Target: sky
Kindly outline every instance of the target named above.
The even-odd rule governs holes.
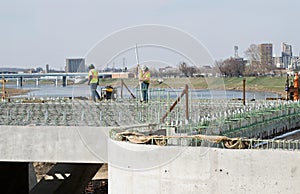
[[[31,68],[40,67],[44,68],[47,63],[54,69],[63,70],[66,62],[66,58],[83,57],[102,39],[119,30],[133,26],[149,24],[165,25],[177,28],[193,36],[208,49],[215,60],[225,59],[234,55],[234,46],[239,46],[239,56],[244,57],[244,51],[252,44],[273,43],[273,55],[280,56],[282,42],[293,45],[293,56],[299,56],[300,48],[299,36],[300,28],[299,22],[300,14],[299,9],[300,1],[296,0],[211,0],[207,1],[197,0],[105,0],[28,0],[24,1],[8,0],[0,0],[0,67],[10,67]]]

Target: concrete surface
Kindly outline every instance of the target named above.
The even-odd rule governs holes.
[[[0,126],[0,142],[1,140],[0,149],[0,161],[4,161],[15,162],[19,161],[34,162],[46,162],[65,163],[69,162],[78,163],[103,163],[103,161],[107,159],[107,134],[108,128],[94,127],[58,126]]]
[[[181,153],[169,162],[156,167],[145,169],[134,169],[133,166],[126,168],[119,166],[109,165],[109,190],[111,194],[142,194],[175,194],[224,193],[290,193],[295,194],[300,192],[300,155],[299,151],[263,150],[230,150],[213,148],[195,147],[186,147],[184,150],[177,147],[161,147],[161,153],[155,157],[159,160],[171,152],[175,152],[179,148]],[[154,146],[146,145],[129,145],[143,147],[144,150],[152,150]],[[134,161],[143,161],[143,156],[137,153]],[[122,163],[123,157],[119,157],[120,163]]]

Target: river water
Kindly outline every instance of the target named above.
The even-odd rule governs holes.
[[[48,85],[42,85],[38,86],[32,85],[26,85],[22,87],[17,87],[14,85],[8,85],[6,86],[12,88],[27,89],[32,90],[26,94],[18,97],[79,97],[89,97],[90,93],[90,89],[88,85],[84,85],[71,85],[64,87],[60,86]],[[244,97],[242,91],[234,91],[202,90],[189,90],[191,93],[193,98],[204,99],[208,99],[212,98],[221,99],[227,98],[228,99],[235,99]],[[183,89],[164,89],[150,88],[149,91],[150,98],[155,96],[156,97],[158,96],[162,98],[168,98],[166,97],[174,98],[178,97],[181,93]],[[246,99],[256,99],[277,98],[281,97],[278,94],[270,92],[254,92],[246,92]],[[130,93],[124,88],[122,93],[124,98],[130,98]],[[130,88],[130,90],[135,96],[139,92],[136,88]],[[117,86],[116,90],[118,91],[118,96],[120,96],[121,88]],[[98,86],[98,91],[100,94],[102,87]]]

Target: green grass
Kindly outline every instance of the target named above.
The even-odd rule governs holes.
[[[252,90],[265,91],[280,92],[284,92],[286,77],[246,77],[246,89]],[[235,88],[242,89],[243,79],[244,78],[225,78],[224,81],[227,89],[228,88]]]
[[[216,77],[209,77],[207,78],[164,78],[163,83],[159,83],[157,78],[152,78],[151,81],[150,87],[154,88],[159,87],[184,88],[185,84],[188,84],[191,88],[200,89],[216,89],[239,90],[243,90],[243,77],[222,78]],[[246,90],[257,91],[267,91],[281,93],[283,94],[285,92],[284,90],[286,81],[286,77],[273,77],[267,76],[269,77],[245,77],[246,81]],[[121,82],[117,79],[108,79],[101,81],[101,85],[119,85]],[[137,87],[138,83],[137,79],[123,79],[125,84],[129,87]]]

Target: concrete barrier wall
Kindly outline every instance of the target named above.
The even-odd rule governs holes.
[[[107,144],[109,128],[102,127],[62,126],[0,126],[0,142],[1,140],[0,149],[0,161],[15,162],[19,161],[34,162],[36,161],[41,162],[55,162],[66,163],[70,162],[79,163],[100,163],[107,160]]]
[[[300,189],[300,153],[296,151],[266,150],[231,150],[211,148],[195,147],[187,147],[181,154],[169,162],[160,166],[146,170],[135,170],[118,167],[114,165],[109,165],[109,190],[111,194],[155,194],[159,193],[164,194],[177,194],[222,193],[282,193],[289,194],[299,193]],[[177,147],[163,147],[165,154],[157,155],[158,160],[164,157],[175,149],[181,149]],[[148,145],[134,145],[137,146],[142,146],[144,150],[153,149],[153,147]],[[140,159],[138,154],[134,161],[139,161]]]

